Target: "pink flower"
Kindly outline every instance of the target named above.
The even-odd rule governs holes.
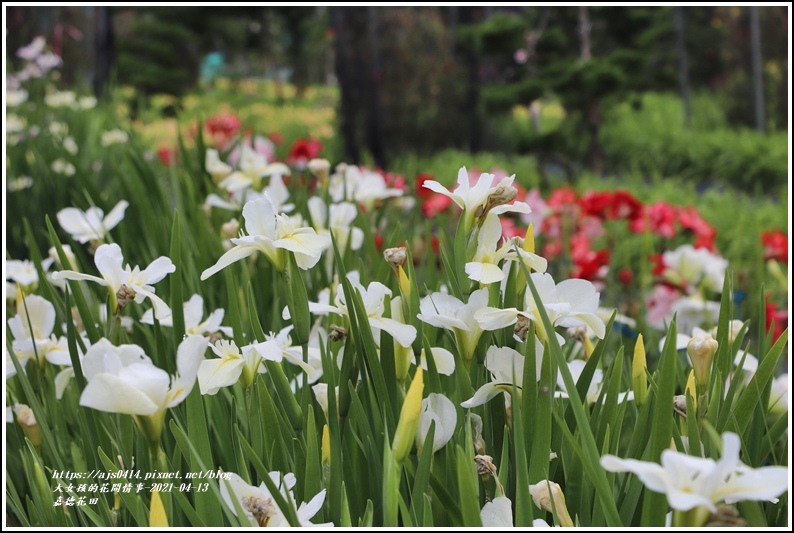
[[[238,165],[242,152],[242,147],[250,148],[256,153],[265,157],[265,161],[272,162],[276,161],[275,146],[274,142],[270,138],[259,135],[254,136],[252,142],[252,136],[248,132],[243,139],[241,144],[238,144],[228,157],[228,163],[235,167]]]
[[[524,202],[530,206],[531,212],[520,215],[522,220],[526,225],[533,224],[536,237],[540,233],[543,223],[549,213],[549,208],[548,206],[541,196],[538,188],[534,188],[528,192],[524,198]]]
[[[229,147],[234,140],[241,127],[241,121],[237,116],[231,113],[222,113],[210,117],[206,120],[205,125],[213,140],[213,145],[218,149],[223,150]]]
[[[558,240],[554,240],[549,242],[544,243],[543,248],[543,253],[542,255],[548,259],[552,259],[556,257],[562,253],[562,243]]]
[[[500,220],[502,231],[502,238],[523,237],[526,233],[526,229],[516,226],[515,222],[512,218],[506,217],[501,217]]]
[[[588,240],[592,240],[605,234],[604,228],[600,219],[591,216],[580,218],[577,233],[583,236]]]
[[[433,195],[422,203],[422,210],[425,218],[431,218],[442,212],[446,211],[453,202],[450,197],[439,194],[431,194]]]
[[[546,239],[562,240],[562,218],[559,214],[555,214],[548,217],[544,220],[542,228],[542,233]]]
[[[568,207],[574,206],[574,211],[578,211],[578,199],[577,194],[570,186],[566,185],[553,191],[548,200],[546,205],[558,211]]]
[[[404,192],[408,191],[407,183],[405,179],[402,175],[390,172],[385,172],[379,168],[377,173],[380,173],[383,177],[387,187],[398,189]]]
[[[647,311],[646,320],[649,326],[659,330],[664,330],[672,317],[672,306],[680,297],[680,293],[675,289],[664,284],[656,285],[654,290],[646,301],[646,307]]]

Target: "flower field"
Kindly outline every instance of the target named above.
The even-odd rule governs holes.
[[[695,191],[686,183],[658,178],[601,178],[585,175],[576,183],[542,182],[526,158],[449,152],[427,159],[405,157],[388,170],[338,157],[332,90],[314,88],[300,105],[277,105],[264,82],[246,81],[186,97],[177,118],[163,118],[162,108],[174,102],[153,100],[132,114],[128,91],[119,88],[105,101],[57,88],[58,57],[36,40],[18,53],[27,67],[9,75],[6,93],[6,401],[5,464],[6,525],[28,527],[298,526],[525,527],[790,526],[788,388],[788,206],[776,199],[750,197],[730,190]]]

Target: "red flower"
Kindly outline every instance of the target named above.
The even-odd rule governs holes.
[[[716,230],[704,220],[693,206],[689,206],[685,208],[679,208],[678,213],[678,220],[682,228],[692,231],[696,237],[694,248],[704,248],[710,251],[714,251],[714,240],[716,236]]]
[[[288,163],[293,166],[301,170],[305,168],[309,160],[317,158],[322,151],[323,147],[321,141],[314,139],[304,139],[300,138],[295,141],[290,149],[288,156]]]
[[[434,192],[427,188],[423,186],[426,181],[434,181],[434,177],[430,174],[422,173],[417,176],[415,182],[415,193],[417,197],[427,199],[431,198],[434,194]]]
[[[773,259],[788,264],[788,238],[786,233],[776,229],[767,232],[763,232],[761,236],[761,240],[764,247],[764,256],[765,260]]]
[[[772,343],[776,342],[785,329],[788,327],[788,311],[786,310],[779,309],[776,304],[772,303],[767,300],[765,304],[766,312],[766,329],[767,335],[771,328],[773,331],[773,338]]]
[[[618,273],[618,278],[621,283],[627,286],[629,286],[632,284],[634,277],[633,271],[628,268],[623,268]]]
[[[633,220],[642,214],[643,204],[627,191],[623,190],[619,190],[614,192],[611,203],[607,211],[607,217],[611,219],[622,219]]]
[[[613,195],[609,192],[597,192],[589,191],[579,200],[579,204],[582,209],[583,214],[604,219],[606,215],[607,210],[613,202]]]
[[[664,262],[662,254],[654,254],[649,257],[650,262],[654,265],[651,271],[652,275],[656,276],[660,276],[664,273],[667,268]]]
[[[169,167],[176,163],[178,155],[176,149],[163,146],[158,149],[157,154],[160,160],[164,166]]]
[[[374,235],[374,240],[376,247],[376,249],[380,252],[382,251],[384,240],[383,236],[379,234]]]
[[[694,248],[703,248],[709,251],[714,252],[715,250],[715,246],[714,242],[716,234],[716,230],[715,232],[705,235],[699,235],[693,244]]]
[[[571,256],[574,263],[574,269],[570,277],[585,279],[592,281],[603,277],[603,268],[609,265],[610,253],[608,249],[597,251],[590,250],[590,241],[583,235],[576,235],[571,238]]]
[[[643,210],[643,215],[639,216],[629,223],[630,231],[637,233],[642,233],[648,229],[660,236],[670,238],[676,235],[675,225],[676,219],[676,209],[665,202],[661,201],[649,206],[645,206]]]

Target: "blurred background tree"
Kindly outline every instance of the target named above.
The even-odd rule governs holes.
[[[754,127],[760,122],[754,108],[753,57],[749,9],[738,7],[682,7],[678,35],[685,39],[677,49],[673,10],[669,7],[532,7],[449,6],[445,7],[308,7],[291,6],[173,7],[48,7],[14,6],[7,8],[7,58],[12,68],[19,63],[13,52],[41,34],[65,61],[61,82],[71,87],[92,87],[100,95],[107,82],[135,87],[139,99],[159,92],[178,96],[199,87],[202,63],[211,53],[213,68],[205,71],[205,83],[218,74],[235,81],[250,77],[273,79],[279,101],[287,101],[286,81],[296,88],[288,97],[303,100],[308,86],[328,83],[339,86],[338,124],[346,158],[358,161],[368,154],[379,166],[405,154],[428,154],[446,148],[531,153],[541,161],[541,172],[549,162],[610,172],[615,159],[605,152],[603,133],[605,115],[618,105],[629,103],[640,114],[648,92],[676,94],[680,83],[680,52],[686,53],[688,86],[693,98],[706,91],[720,109],[708,125],[724,127]],[[783,6],[759,7],[760,77],[763,83],[762,121],[769,132],[785,132],[788,121],[788,9]],[[696,109],[693,128],[698,127],[704,113]]]

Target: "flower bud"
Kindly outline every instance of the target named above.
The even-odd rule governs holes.
[[[565,498],[561,488],[557,483],[547,480],[543,480],[535,484],[529,486],[530,493],[536,506],[548,512],[556,513],[561,527],[573,527],[574,525],[566,506],[565,502]]]
[[[395,340],[394,345],[395,375],[400,382],[404,381],[408,374],[414,353],[410,347],[403,347],[400,343]],[[404,322],[404,318],[402,308],[402,297],[398,296],[391,300],[390,304],[391,310],[391,318],[400,322]]]
[[[535,245],[534,224],[530,222],[527,229],[523,244],[523,250],[529,253],[535,253]]]
[[[402,463],[407,457],[414,442],[415,435],[418,427],[422,407],[423,383],[423,370],[419,365],[406,395],[400,414],[398,423],[392,443],[392,450],[394,454],[394,458],[398,463]]]
[[[646,357],[646,352],[644,346],[642,334],[639,334],[635,345],[632,368],[632,381],[634,393],[635,403],[639,406],[643,404],[647,398],[648,392],[648,385],[646,375],[647,362]]]
[[[224,238],[230,239],[238,236],[240,225],[236,218],[234,218],[229,221],[221,225],[221,233]]]
[[[31,408],[24,404],[16,404],[13,409],[17,422],[22,428],[28,438],[37,450],[40,446],[40,441],[39,428],[36,421],[35,416]]]
[[[700,333],[690,339],[687,345],[687,349],[697,382],[699,386],[705,388],[708,384],[712,361],[715,353],[718,347],[718,342],[709,335]]]
[[[728,340],[729,344],[733,343],[739,334],[743,326],[743,322],[739,320],[731,320],[728,324]],[[718,327],[715,326],[711,331],[711,336],[716,339],[718,334]]]
[[[308,162],[307,167],[312,174],[317,178],[320,183],[326,183],[328,179],[330,168],[331,166],[329,161],[325,159],[313,159]]]
[[[323,427],[321,445],[321,460],[322,464],[326,465],[326,464],[330,465],[331,456],[330,445],[330,439],[329,428],[326,423]]]

